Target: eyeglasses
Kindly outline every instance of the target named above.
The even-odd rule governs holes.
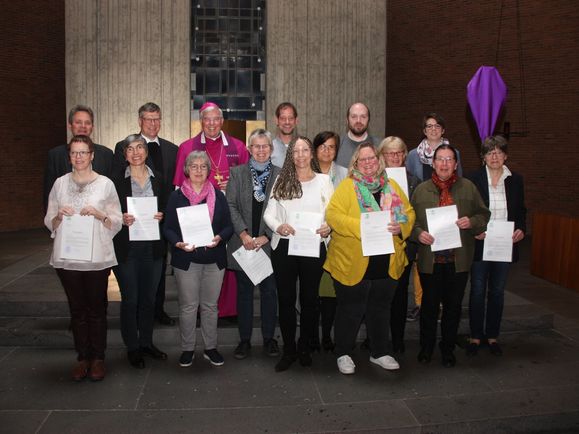
[[[220,117],[211,118],[207,117],[203,117],[202,120],[203,122],[208,123],[217,123],[219,122],[224,118]]]
[[[487,157],[491,157],[489,158],[496,157],[500,157],[504,156],[504,152],[500,150],[494,150],[489,152],[488,152],[484,155]]]
[[[91,151],[71,151],[70,150],[69,155],[74,158],[79,157],[84,158],[91,154],[93,152]]]
[[[270,145],[268,144],[266,145],[252,145],[251,147],[257,150],[264,150],[270,148]]]
[[[320,145],[320,148],[324,151],[335,151],[336,149],[336,145],[328,145],[324,143],[325,144]]]
[[[455,158],[453,157],[437,157],[434,159],[440,163],[449,163],[455,160]]]
[[[426,124],[425,127],[425,129],[429,130],[434,129],[438,130],[443,128],[442,127],[440,124]]]
[[[161,118],[150,118],[142,117],[143,122],[150,123],[159,123],[161,122]]]
[[[388,157],[394,158],[395,157],[399,157],[404,155],[404,151],[395,151],[391,152],[385,152],[382,154]]]
[[[203,171],[208,170],[208,165],[204,164],[199,165],[197,164],[193,164],[188,167],[193,171],[199,171],[197,170]]]
[[[126,148],[126,153],[129,154],[139,151],[141,151],[145,149],[145,146],[141,144],[139,144],[135,146],[130,146]]]
[[[361,158],[360,158],[356,161],[359,163],[369,163],[373,162],[378,159],[377,158],[376,156],[371,156],[373,157]]]

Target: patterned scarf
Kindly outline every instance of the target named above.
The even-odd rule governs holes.
[[[401,223],[408,223],[408,216],[404,214],[403,203],[400,197],[390,185],[388,178],[384,172],[377,177],[364,176],[356,168],[352,172],[352,178],[354,182],[355,190],[361,213],[384,210],[390,210],[392,220]],[[373,195],[380,190],[380,204],[377,203]]]
[[[210,220],[213,221],[214,212],[215,208],[216,196],[215,189],[211,183],[207,179],[204,183],[200,193],[196,193],[189,178],[186,178],[183,182],[181,186],[181,190],[183,194],[187,197],[191,205],[196,205],[200,203],[205,199],[209,210]]]
[[[452,174],[452,176],[445,181],[441,180],[434,171],[432,174],[432,181],[439,191],[440,193],[439,201],[438,206],[445,206],[454,204],[454,201],[450,192],[451,187],[457,181],[458,177],[456,174],[456,172]]]
[[[449,144],[449,140],[442,138],[440,143],[433,148],[429,144],[425,137],[417,147],[417,153],[422,164],[426,164],[432,166],[433,155],[435,151],[440,145],[445,144]]]
[[[252,177],[253,187],[253,195],[257,202],[263,202],[266,198],[265,192],[268,181],[271,173],[271,169],[272,165],[271,159],[264,163],[260,163],[251,158],[249,162],[249,166]]]

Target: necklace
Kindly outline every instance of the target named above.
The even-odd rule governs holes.
[[[211,156],[209,152],[207,152],[207,154],[210,160],[212,167],[215,167],[215,173],[214,177],[215,181],[219,184],[224,178],[222,174],[221,176],[220,169],[220,164],[222,160],[223,152],[223,146],[220,146],[219,151],[219,160],[216,165],[215,162]]]

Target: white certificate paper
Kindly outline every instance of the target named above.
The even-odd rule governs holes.
[[[84,261],[92,261],[92,255],[94,217],[95,216],[82,216],[78,214],[70,216],[64,216],[60,228],[62,232],[60,258]]]
[[[512,262],[513,241],[512,240],[514,229],[514,222],[504,221],[490,221],[487,226],[486,236],[484,240],[483,257],[483,261],[506,262]]]
[[[386,168],[388,178],[392,178],[401,188],[404,192],[408,199],[409,195],[406,168],[404,167],[400,167],[396,168]]]
[[[184,242],[190,246],[201,247],[206,246],[212,243],[214,236],[212,228],[207,204],[199,204],[199,205],[177,208],[177,214]]]
[[[157,197],[127,197],[127,212],[135,217],[135,221],[129,228],[129,241],[137,241],[160,240],[159,221],[153,218],[158,211],[157,202]]]
[[[273,273],[272,265],[270,259],[262,249],[257,250],[246,250],[243,246],[234,252],[233,251],[233,256],[254,285],[257,285]]]
[[[387,227],[391,220],[390,216],[392,212],[388,211],[381,211],[361,213],[360,226],[363,256],[371,256],[378,255],[395,253],[392,233],[388,231]]]
[[[295,234],[289,237],[288,254],[294,256],[314,257],[319,258],[321,237],[315,231],[321,227],[323,220],[323,215],[319,213],[307,212],[295,212],[290,214],[288,222],[295,230]]]
[[[460,248],[462,245],[460,237],[460,230],[456,224],[458,217],[458,213],[456,205],[426,209],[426,214],[428,227],[428,231],[434,238],[434,242],[431,246],[432,252],[456,248]]]

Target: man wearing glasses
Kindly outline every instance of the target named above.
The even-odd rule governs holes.
[[[341,141],[338,154],[335,163],[344,167],[348,167],[355,149],[363,142],[372,142],[374,147],[378,147],[381,140],[377,137],[369,135],[368,130],[370,118],[370,112],[368,107],[362,102],[356,102],[349,107],[347,113],[347,125],[348,129],[347,133],[341,136]]]
[[[43,197],[44,209],[46,212],[48,201],[48,197],[51,190],[56,179],[72,171],[72,167],[69,154],[67,150],[66,144],[54,147],[49,151],[44,178],[44,188]],[[91,137],[94,125],[94,113],[90,107],[82,105],[77,105],[69,111],[67,126],[71,132],[72,136],[83,135]],[[109,148],[95,143],[94,158],[92,162],[93,171],[110,178],[112,173],[113,159],[113,153]]]
[[[156,104],[152,102],[147,102],[138,109],[138,122],[140,129],[139,134],[145,139],[148,149],[148,153],[146,165],[153,170],[159,172],[162,176],[162,183],[165,196],[168,198],[173,189],[173,184],[172,182],[175,171],[178,148],[175,144],[158,136],[161,126],[161,108]],[[157,289],[155,305],[155,319],[161,324],[171,326],[175,324],[175,320],[164,311],[165,290],[166,257],[164,257],[161,278]],[[128,164],[123,153],[123,141],[119,141],[115,147],[115,158],[113,171],[116,176],[123,176]]]

